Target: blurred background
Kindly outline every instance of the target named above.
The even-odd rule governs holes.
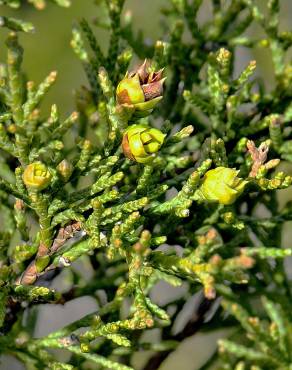
[[[72,0],[72,6],[68,9],[60,8],[49,4],[44,11],[37,11],[31,6],[25,6],[18,10],[10,10],[3,6],[0,9],[0,14],[11,16],[32,22],[35,26],[36,30],[34,34],[20,34],[20,41],[25,50],[23,68],[29,79],[38,83],[53,70],[57,70],[58,74],[57,82],[51,90],[43,105],[43,114],[47,112],[52,103],[56,102],[63,117],[75,109],[74,96],[74,90],[79,88],[83,84],[88,85],[80,62],[70,48],[71,31],[73,23],[85,17],[90,22],[103,16],[98,7],[94,4],[94,0]],[[180,370],[197,370],[216,349],[216,342],[219,337],[226,336],[228,332],[218,331],[211,334],[199,333],[183,342],[175,352],[164,363],[160,370],[176,370],[179,365]],[[97,309],[96,301],[88,296],[68,302],[64,307],[52,305],[42,305],[38,306],[39,314],[35,335],[38,337],[45,335]],[[126,0],[125,11],[131,10],[135,30],[142,29],[146,38],[154,41],[161,37],[160,27],[162,19],[159,9],[169,2],[166,0]],[[271,58],[268,50],[251,50],[239,47],[236,54],[235,76],[252,58],[257,60],[257,74],[263,77],[268,89],[273,89],[273,78]],[[175,295],[178,297],[184,293],[184,288],[172,288],[160,284],[153,293],[160,304],[166,302]],[[292,22],[292,0],[281,0],[281,30],[291,30]],[[19,370],[23,369],[22,365],[12,358],[6,356],[1,358],[0,370]],[[198,16],[198,22],[204,22],[209,16],[211,12],[211,3],[207,0],[202,7]],[[4,63],[6,56],[5,38],[8,32],[2,28],[0,38],[0,61]],[[292,237],[292,222],[285,224],[283,239],[283,246],[290,247],[289,242]],[[292,189],[279,191],[280,206],[292,198]],[[96,28],[96,34],[101,46],[105,48],[108,40],[106,32]],[[53,282],[56,287],[66,289],[66,270]],[[198,296],[191,298],[186,307],[185,315],[198,301]],[[252,35],[259,36],[262,32],[260,28],[254,25],[247,32]],[[135,359],[134,367],[138,370],[143,362],[143,357],[138,354]],[[75,267],[84,271],[83,265],[87,262],[81,259]],[[265,7],[266,0],[257,1],[259,7]],[[292,168],[283,163],[286,172],[292,173]],[[288,260],[287,267],[292,279],[292,271],[291,264]],[[86,279],[90,279],[92,272],[86,271]],[[155,329],[150,335],[155,339]],[[183,325],[184,320],[182,316],[180,325]]]

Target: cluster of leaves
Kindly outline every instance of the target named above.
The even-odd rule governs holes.
[[[176,349],[180,341],[200,330],[210,331],[220,328],[233,328],[233,337],[219,342],[220,350],[203,366],[205,370],[217,360],[223,369],[289,369],[291,361],[291,290],[282,259],[292,254],[292,249],[280,248],[283,223],[292,219],[291,202],[279,209],[276,190],[291,186],[292,177],[274,170],[281,161],[292,161],[291,123],[292,117],[292,66],[285,56],[292,43],[292,32],[279,31],[279,0],[269,0],[264,14],[252,0],[212,1],[212,18],[199,27],[197,17],[204,0],[170,0],[168,7],[162,10],[167,21],[160,40],[150,45],[141,33],[133,32],[131,13],[123,13],[124,0],[98,1],[103,18],[94,22],[109,32],[108,50],[103,53],[90,25],[84,19],[73,30],[71,46],[81,61],[90,84],[76,93],[76,111],[64,120],[60,118],[56,104],[52,106],[50,116],[43,119],[38,106],[57,77],[54,71],[39,85],[27,80],[21,69],[23,51],[18,42],[17,31],[30,31],[31,27],[21,21],[2,17],[4,25],[12,30],[7,39],[8,58],[0,70],[0,284],[1,353],[13,354],[29,369],[84,369],[89,360],[103,368],[130,370],[134,352],[150,349],[152,354],[144,366],[145,370],[157,369],[167,356]],[[152,72],[164,67],[167,79],[162,101],[153,112],[148,109],[144,117],[135,114],[135,104],[118,104],[115,90],[135,57],[152,59]],[[72,299],[90,295],[100,305],[98,310],[43,338],[34,338],[35,306],[40,303],[63,304]],[[138,163],[124,155],[121,144],[127,128],[135,124],[158,128],[166,138],[150,163]],[[256,65],[253,60],[238,76],[234,76],[234,51],[240,46],[269,48],[274,65],[275,87],[268,92],[260,78],[251,78]],[[185,282],[188,288],[182,297],[160,307],[150,295],[153,288],[161,279],[176,287]],[[201,302],[183,329],[174,335],[173,328],[187,300],[194,294],[201,294]],[[64,269],[70,269],[71,287],[67,292],[57,292],[47,286]],[[93,267],[94,275],[89,283],[84,284],[83,276],[70,265],[81,256]],[[49,348],[66,349],[73,354],[67,363],[57,362]],[[265,36],[259,40],[246,36],[248,27],[255,22],[259,24]],[[160,334],[160,342],[145,342],[142,333],[156,327]],[[216,168],[223,177],[208,185],[211,171]],[[237,169],[245,187],[236,193],[238,179],[233,168]],[[208,322],[203,321],[211,308],[215,312]],[[258,208],[265,209],[265,217],[258,217]],[[2,1],[10,5],[19,4],[14,1]],[[265,311],[258,304],[261,297]]]

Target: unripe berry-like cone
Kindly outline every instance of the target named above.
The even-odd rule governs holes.
[[[23,175],[23,181],[27,188],[29,188],[35,190],[42,190],[46,188],[50,183],[52,176],[45,164],[41,162],[36,162],[29,164],[25,169]]]
[[[196,193],[196,198],[200,200],[204,200],[217,202],[224,205],[229,205],[235,202],[238,197],[243,191],[245,186],[248,182],[241,178],[237,177],[238,171],[234,169],[223,167],[217,167],[217,168],[207,171],[203,179],[202,184]]]
[[[73,171],[73,165],[66,159],[64,159],[58,164],[57,169],[58,172],[61,176],[64,181],[67,181],[70,177]]]
[[[149,163],[155,158],[155,154],[158,152],[164,141],[165,135],[159,130],[155,128],[149,128],[148,126],[137,124],[129,127],[123,135],[122,146],[123,151],[126,157],[130,159],[139,163]]]

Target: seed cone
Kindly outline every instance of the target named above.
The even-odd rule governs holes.
[[[143,125],[136,124],[129,127],[123,135],[122,146],[123,151],[126,157],[130,159],[139,163],[150,163],[155,157],[155,155],[159,150],[164,141],[165,135],[160,130]]]
[[[125,104],[130,105],[134,105],[136,116],[142,117],[150,114],[154,108],[163,97],[163,85],[166,78],[162,78],[163,73],[163,69],[156,72],[150,71],[149,63],[145,60],[143,64],[138,67],[137,70],[126,74],[125,78],[118,85],[116,92],[117,102],[121,105]]]
[[[42,190],[44,189],[50,184],[52,176],[49,170],[46,166],[46,165],[41,162],[36,162],[29,164],[25,169],[23,175],[23,181],[26,186],[31,189],[38,190]]]
[[[222,167],[217,167],[217,168],[207,171],[203,179],[202,185],[201,185],[196,194],[198,199],[217,202],[224,205],[229,205],[235,202],[239,195],[242,193],[247,182],[241,178],[237,177],[239,171],[230,168]]]

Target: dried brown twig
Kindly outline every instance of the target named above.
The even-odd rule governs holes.
[[[249,174],[249,177],[256,177],[257,174],[259,169],[264,163],[266,161],[268,152],[269,150],[269,146],[267,142],[265,142],[261,143],[259,147],[257,148],[253,140],[248,140],[247,144],[247,148],[250,154],[253,161],[253,164],[251,170]]]

